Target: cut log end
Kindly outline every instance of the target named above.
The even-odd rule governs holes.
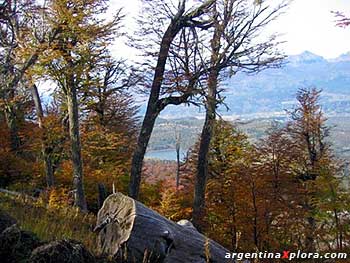
[[[177,224],[169,220],[135,200],[120,193],[116,193],[109,196],[105,201],[98,214],[96,230],[99,232],[99,247],[102,253],[118,258],[122,258],[126,262],[142,262],[146,259],[150,262],[206,262],[219,263],[232,262],[228,259],[224,259],[227,252],[230,252],[220,245],[204,236],[190,227]]]

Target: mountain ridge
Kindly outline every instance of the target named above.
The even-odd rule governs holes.
[[[295,96],[299,88],[308,88],[315,87],[322,90],[321,99],[321,103],[324,110],[327,114],[336,116],[342,114],[350,114],[350,52],[341,55],[334,59],[327,59],[308,51],[306,51],[298,55],[289,56],[286,60],[285,65],[280,68],[274,69],[268,69],[255,75],[248,75],[242,72],[237,73],[233,78],[224,80],[222,84],[225,91],[221,94],[225,97],[224,101],[229,109],[227,112],[225,106],[220,106],[218,111],[220,115],[230,116],[253,115],[259,113],[273,114],[292,108],[295,103]],[[193,117],[202,117],[204,113],[204,109],[199,109],[195,107],[175,106],[166,108],[161,115],[164,118]]]

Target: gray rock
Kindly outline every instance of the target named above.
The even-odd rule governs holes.
[[[27,231],[23,231],[18,228],[17,225],[12,225],[4,230],[0,235],[0,258],[2,263],[26,262],[26,258],[27,260],[34,249],[42,244],[35,234]]]
[[[7,228],[17,223],[16,220],[9,215],[7,213],[0,210],[0,233],[1,233]]]
[[[27,263],[92,263],[96,262],[93,256],[84,246],[84,245],[79,242],[72,240],[61,240],[57,241],[54,241],[36,248],[32,253]]]

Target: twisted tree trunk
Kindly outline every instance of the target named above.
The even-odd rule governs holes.
[[[160,47],[158,55],[152,83],[146,112],[139,135],[136,148],[133,155],[131,169],[131,177],[129,187],[129,195],[133,198],[137,199],[140,191],[141,174],[143,162],[146,151],[154,126],[156,119],[162,110],[168,105],[179,105],[183,103],[188,102],[188,98],[193,94],[193,87],[197,81],[195,77],[189,81],[188,92],[179,96],[172,96],[161,98],[160,93],[164,78],[164,74],[166,69],[166,64],[169,54],[170,48],[177,34],[184,28],[193,25],[193,21],[208,11],[215,1],[216,0],[207,0],[195,9],[190,12],[186,13],[185,7],[186,1],[184,0],[180,0],[177,14],[171,14],[172,17],[167,29],[161,39]],[[197,26],[208,27],[207,22],[197,22]]]

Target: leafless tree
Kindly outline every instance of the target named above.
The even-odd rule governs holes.
[[[172,1],[154,1],[144,0],[145,10],[143,10],[144,19],[140,21],[140,25],[142,33],[139,41],[133,39],[133,44],[138,48],[143,50],[145,56],[151,60],[145,60],[144,67],[151,70],[145,74],[150,80],[147,87],[149,88],[149,96],[146,113],[141,128],[132,161],[131,176],[129,191],[130,196],[134,198],[138,197],[141,178],[142,165],[147,146],[157,117],[164,108],[169,105],[177,105],[189,102],[196,92],[200,74],[193,74],[193,70],[189,66],[192,61],[189,61],[189,53],[183,57],[179,56],[177,52],[186,52],[186,46],[192,34],[184,32],[186,28],[200,28],[205,29],[210,26],[211,22],[204,17],[215,1],[213,0],[200,1],[199,5],[186,9],[187,0],[178,1],[177,5]],[[158,47],[157,51],[149,48],[151,47]],[[192,53],[192,58],[196,55]],[[156,64],[155,68],[152,63]]]
[[[207,169],[208,165],[208,153],[212,136],[214,123],[216,116],[216,109],[218,104],[222,101],[219,95],[220,80],[224,77],[231,77],[239,71],[245,71],[249,73],[256,73],[267,68],[279,66],[284,56],[280,54],[276,48],[278,44],[275,34],[264,39],[261,35],[268,24],[277,18],[287,4],[284,0],[276,6],[271,6],[271,1],[230,0],[216,0],[211,11],[211,18],[213,22],[213,26],[210,31],[212,36],[208,41],[199,41],[205,46],[200,49],[205,51],[202,56],[206,71],[207,79],[205,93],[205,105],[206,111],[205,122],[201,133],[198,157],[193,209],[193,222],[197,228],[201,229],[201,221],[204,215],[206,184],[208,173]]]
[[[92,85],[80,91],[82,110],[93,116],[93,118],[96,122],[103,127],[120,127],[119,131],[127,131],[128,129],[130,135],[136,134],[137,128],[135,124],[137,120],[135,116],[138,108],[134,103],[129,92],[129,88],[135,86],[141,79],[139,75],[134,73],[133,68],[127,65],[126,61],[122,59],[117,60],[108,56],[102,60],[99,66],[99,70],[91,76],[92,81]],[[124,128],[120,126],[124,124]]]
[[[344,27],[348,27],[350,24],[350,20],[349,16],[348,16],[343,13],[339,11],[332,11],[332,12],[334,15],[336,19],[336,26],[346,28]]]

